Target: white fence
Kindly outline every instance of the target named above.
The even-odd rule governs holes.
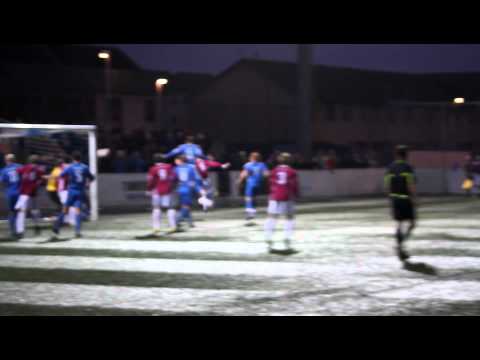
[[[381,195],[383,191],[383,181],[384,169],[347,169],[343,170],[337,170],[333,173],[326,171],[299,171],[300,187],[302,197],[311,198],[329,197],[329,198],[367,195]],[[146,174],[100,174],[98,181],[98,190],[100,210],[108,211],[123,210],[121,211],[148,209],[151,200],[145,195],[146,187]],[[464,178],[462,170],[452,171],[444,171],[440,169],[417,169],[419,193],[432,195],[439,194],[456,194],[461,193],[461,184]],[[239,198],[238,187],[234,184],[240,172],[230,171],[230,189],[232,198]],[[53,209],[52,204],[43,191],[38,200],[41,209]],[[0,214],[4,217],[6,210],[3,190],[0,194]],[[217,183],[217,174],[211,174],[215,186]]]

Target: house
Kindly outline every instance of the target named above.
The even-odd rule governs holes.
[[[100,141],[108,146],[116,137],[140,132],[147,135],[169,127],[184,127],[189,121],[190,112],[189,103],[193,95],[211,80],[212,76],[207,74],[171,73],[164,71],[148,71],[142,69],[122,51],[116,48],[106,49],[93,46],[69,45],[0,45],[0,117],[11,121],[33,123],[94,124],[98,126]],[[110,68],[98,57],[98,53],[103,50],[109,50],[111,58]],[[160,94],[156,91],[155,81],[160,78],[166,78],[170,81]],[[107,95],[107,83],[110,83],[110,93]]]
[[[323,145],[340,145],[389,151],[393,144],[404,143],[420,149],[437,149],[442,148],[480,151],[480,107],[467,105],[470,101],[480,100],[480,74],[455,73],[451,74],[413,74],[363,70],[315,65],[313,69],[313,84],[314,98],[312,122],[313,141],[316,147]],[[295,144],[298,132],[297,113],[298,66],[294,63],[262,60],[242,59],[222,73],[202,92],[195,97],[192,108],[195,115],[192,127],[209,129],[214,136],[222,138],[226,143],[280,144]],[[467,104],[463,106],[454,106],[452,102],[455,97],[467,98]]]

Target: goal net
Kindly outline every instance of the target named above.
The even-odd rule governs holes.
[[[89,167],[93,175],[97,176],[97,150],[96,127],[91,125],[28,124],[0,123],[0,169],[4,166],[3,158],[5,154],[11,153],[15,154],[18,163],[25,164],[29,155],[35,154],[40,156],[41,162],[47,172],[50,173],[56,161],[66,155],[71,155],[73,151],[80,151],[84,156],[83,160]],[[52,215],[59,206],[49,199],[46,188],[42,187],[36,197],[35,206],[43,215]],[[98,219],[98,187],[96,180],[89,185],[89,207],[90,219],[94,221]],[[0,192],[0,219],[5,220],[8,215],[8,211],[4,191]]]

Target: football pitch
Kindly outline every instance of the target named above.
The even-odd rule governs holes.
[[[60,242],[47,242],[49,231],[36,238],[31,232],[19,242],[0,242],[0,315],[480,315],[480,200],[460,197],[421,197],[418,227],[406,246],[413,257],[404,266],[394,255],[393,225],[386,199],[323,201],[298,205],[294,246],[300,252],[290,256],[267,253],[263,230],[265,208],[260,209],[256,226],[245,226],[242,208],[218,209],[206,214],[195,211],[196,227],[190,230],[154,239],[137,239],[150,231],[150,214],[106,215],[99,222],[85,224],[82,239],[71,239],[72,231],[65,228]],[[283,221],[278,221],[275,238],[278,249],[283,246]],[[4,226],[0,231],[7,234]]]

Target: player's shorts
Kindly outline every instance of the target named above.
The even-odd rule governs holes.
[[[171,195],[169,194],[165,195],[153,194],[152,197],[152,207],[157,208],[169,208],[173,207],[173,200]]]
[[[58,194],[61,204],[64,205],[66,204],[68,197],[68,190],[61,190],[63,191],[59,191]]]
[[[245,197],[255,197],[259,191],[260,189],[260,185],[246,182],[248,183],[246,184],[245,189]]]
[[[294,201],[281,201],[269,200],[268,205],[267,213],[270,215],[285,215],[290,216],[294,215],[295,211]]]
[[[16,210],[21,210],[26,211],[28,207],[29,203],[31,197],[29,195],[25,195],[23,194],[19,196],[14,208]]]
[[[81,208],[82,206],[86,201],[86,197],[85,192],[81,191],[73,190],[68,190],[68,194],[65,206],[70,207]]]
[[[181,188],[177,190],[179,204],[181,205],[192,206],[193,202],[193,194],[191,189],[189,188],[187,188],[183,189]]]
[[[392,198],[392,215],[394,220],[398,221],[415,220],[416,218],[416,212],[412,202],[410,199]]]
[[[19,193],[10,193],[12,194],[7,194],[7,202],[9,211],[14,211],[15,209],[15,207],[19,198]]]

